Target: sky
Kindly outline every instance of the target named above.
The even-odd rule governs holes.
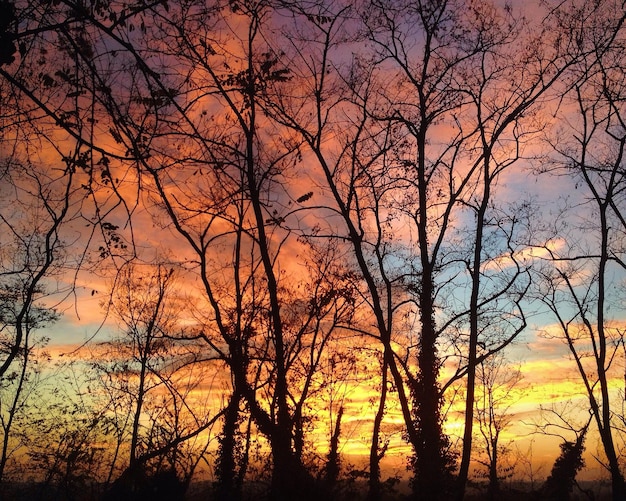
[[[121,330],[118,322],[104,314],[114,269],[113,263],[100,259],[97,252],[84,254],[84,250],[102,237],[92,223],[99,216],[90,197],[98,200],[107,222],[119,226],[118,230],[130,244],[131,237],[141,259],[148,263],[156,258],[183,264],[179,268],[181,286],[177,291],[178,301],[191,303],[201,295],[201,285],[193,270],[193,255],[186,242],[167,225],[167,219],[154,201],[154,192],[146,194],[153,187],[147,179],[139,179],[131,168],[111,166],[112,177],[126,181],[120,184],[122,198],[128,202],[127,208],[117,205],[118,197],[109,186],[95,194],[77,198],[71,209],[72,222],[64,227],[62,236],[68,247],[67,259],[50,284],[49,295],[41,301],[63,313],[58,322],[41,332],[51,339],[46,349],[56,357],[82,356],[86,344],[104,340]],[[506,352],[512,368],[519,367],[522,377],[505,406],[510,417],[510,425],[503,431],[501,443],[511,448],[511,457],[532,457],[532,468],[547,474],[551,463],[557,455],[560,438],[543,433],[538,429],[552,406],[567,408],[575,420],[585,418],[585,397],[575,366],[564,343],[560,340],[555,320],[537,300],[527,304],[529,324],[523,334]],[[541,165],[525,160],[501,177],[496,198],[498,202],[511,204],[530,197],[535,209],[534,218],[558,224],[558,208],[564,196],[580,202],[586,196],[571,179],[538,177],[535,170]],[[369,455],[369,435],[375,407],[371,400],[377,393],[362,382],[338,384],[334,398],[346,406],[341,451],[355,462]],[[398,406],[392,402],[385,423],[385,433],[390,437],[390,447],[386,457],[388,471],[403,472],[408,449],[401,436],[401,421]],[[313,189],[312,204],[320,204],[320,173],[312,168],[314,157],[305,153],[297,172],[287,181],[290,196],[295,199]],[[31,146],[36,164],[59,167],[68,142],[62,132],[56,131],[40,144]],[[281,272],[297,275],[303,271],[300,241],[294,238],[288,240],[282,250]],[[616,405],[624,400],[624,353],[619,352],[610,375],[613,401]],[[460,402],[449,396],[446,429],[454,439],[462,434],[459,417],[462,413]],[[598,450],[598,436],[592,432],[588,438],[586,477],[596,478],[604,473],[592,457]],[[327,447],[330,425],[328,416],[317,415],[319,426],[313,434],[322,452]],[[223,105],[218,99],[204,106],[189,106],[194,119]],[[121,153],[125,147],[117,144],[103,127],[99,144]],[[626,326],[626,312],[614,309],[610,312],[619,329]],[[10,201],[0,205],[2,213],[21,220]],[[411,233],[399,224],[392,228],[399,240],[412,238]],[[216,401],[224,398],[223,381],[217,381]],[[617,271],[613,279],[618,286],[623,286],[626,276]],[[15,196],[26,202],[37,195],[26,191]],[[175,150],[174,142],[162,144],[163,151]],[[84,258],[84,267],[75,273],[77,262]],[[191,198],[198,186],[189,181]],[[241,49],[234,45],[226,47],[232,54]],[[525,152],[529,157],[542,147],[538,146],[536,151],[531,147]],[[536,249],[528,259],[538,259],[540,253]],[[193,326],[194,318],[189,314],[184,321]],[[305,227],[311,223],[306,217],[298,222]],[[529,6],[526,2],[513,2],[520,8]],[[140,182],[146,190],[138,193],[136,185]],[[241,27],[234,23],[231,35],[236,33]],[[211,190],[210,182],[206,182],[201,189]],[[338,144],[329,144],[328,150],[338,149]],[[128,212],[132,213],[132,225],[128,225]],[[266,135],[277,141],[271,129]],[[520,462],[520,474],[528,474]],[[189,78],[202,71],[196,67]],[[443,377],[447,375],[450,368],[444,366]],[[276,194],[277,206],[284,201]],[[445,138],[445,126],[438,133]],[[54,177],[55,169],[46,172]],[[553,110],[543,109],[547,116]],[[557,433],[553,427],[546,432]],[[574,438],[570,432],[564,438]],[[37,209],[45,214],[44,206]],[[334,221],[329,217],[322,222]]]
[[[577,371],[562,339],[548,337],[546,333],[559,330],[546,313],[539,311],[519,340],[507,352],[512,369],[519,368],[522,377],[506,405],[506,414],[510,416],[510,423],[502,434],[500,443],[510,451],[505,460],[516,463],[516,470],[522,480],[530,476],[531,468],[536,479],[547,476],[563,439],[575,439],[574,433],[551,428],[541,431],[546,418],[558,423],[549,409],[567,409],[566,415],[575,423],[584,423],[588,404]],[[109,279],[93,277],[77,288],[77,298],[63,302],[64,313],[57,323],[43,331],[51,340],[46,350],[56,357],[79,356],[83,353],[85,344],[103,340],[120,329],[113,319],[103,319],[103,304]],[[345,406],[340,449],[346,462],[365,466],[369,452],[369,438],[375,406],[370,399],[377,394],[371,389],[348,384],[337,390],[335,413],[340,403]],[[396,403],[389,411],[385,421],[385,432],[391,442],[383,464],[383,470],[389,475],[406,476],[406,459],[411,450],[402,438],[402,418]],[[580,478],[588,481],[606,477],[606,473],[594,457],[600,452],[600,440],[592,427],[587,439],[586,466]],[[615,365],[610,382],[614,402],[624,401],[624,365],[621,356]],[[456,403],[449,412],[445,430],[458,440],[462,434],[462,408]],[[322,425],[312,434],[311,440],[317,439],[320,454],[327,450],[330,429],[327,415],[315,414]],[[222,399],[224,394],[219,390],[215,398]],[[530,461],[533,466],[524,463],[524,458]],[[215,385],[211,385],[210,392],[215,392]],[[474,444],[480,444],[479,436]]]

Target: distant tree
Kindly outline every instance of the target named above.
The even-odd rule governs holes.
[[[113,373],[120,372],[122,377],[136,375],[137,381],[127,381],[131,386],[129,390],[135,404],[131,412],[132,419],[129,466],[132,470],[137,458],[140,438],[140,420],[145,412],[144,403],[147,394],[160,384],[160,370],[169,354],[168,349],[175,325],[176,318],[167,302],[171,297],[171,285],[173,270],[160,265],[154,271],[150,270],[147,275],[140,275],[134,267],[128,266],[121,271],[112,290],[111,306],[113,315],[121,322],[124,331],[120,339],[108,342],[111,346],[118,345],[121,350],[120,367],[114,366],[109,368]]]
[[[99,392],[109,397],[104,401],[103,416],[111,415],[109,422],[116,437],[116,450],[128,442],[126,474],[129,492],[140,487],[134,485],[135,480],[140,483],[142,475],[168,470],[188,481],[195,466],[182,450],[184,436],[202,427],[209,418],[198,414],[203,412],[201,402],[191,403],[189,396],[203,373],[198,363],[193,376],[187,368],[198,362],[194,343],[186,340],[178,323],[182,299],[175,296],[175,270],[162,264],[142,267],[138,264],[130,264],[121,269],[112,284],[110,300],[102,304],[119,324],[120,333],[95,346],[91,363],[98,378]],[[156,450],[162,451],[162,455],[156,457],[147,465],[146,457]]]
[[[570,499],[570,495],[576,483],[576,475],[584,466],[583,454],[585,450],[584,442],[590,425],[593,419],[593,415],[591,411],[587,420],[580,424],[580,409],[568,402],[564,404],[547,407],[541,406],[542,420],[537,426],[539,433],[560,437],[563,441],[560,445],[561,453],[555,460],[550,474],[538,492],[541,499],[547,499],[553,501]],[[574,435],[574,440],[569,439]]]
[[[550,474],[540,490],[541,498],[551,501],[564,501],[569,500],[575,481],[576,476],[579,471],[584,465],[584,461],[582,457],[584,450],[584,441],[585,435],[583,432],[575,442],[566,441],[560,444],[561,452],[560,456],[556,459]]]
[[[491,500],[497,500],[500,496],[500,482],[503,476],[508,477],[512,476],[512,471],[503,471],[502,464],[502,456],[508,452],[507,447],[501,443],[501,433],[511,424],[513,417],[510,413],[510,408],[519,398],[518,393],[522,391],[519,387],[522,376],[519,368],[515,369],[506,359],[502,351],[496,355],[481,362],[478,367],[477,374],[478,389],[475,404],[475,418],[478,424],[478,429],[482,442],[486,459],[478,458],[477,462],[487,469],[488,487],[487,497]]]
[[[40,382],[35,388],[20,417],[16,431],[23,446],[20,457],[16,462],[13,477],[20,489],[26,489],[27,495],[39,499],[76,499],[86,494],[95,496],[99,491],[97,485],[105,479],[108,456],[102,411],[98,409],[80,364],[55,362],[43,368]]]

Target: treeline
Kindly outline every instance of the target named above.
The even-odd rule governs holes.
[[[497,499],[507,470],[502,464],[500,434],[510,423],[510,398],[519,378],[507,355],[539,313],[552,324],[544,336],[561,339],[577,372],[589,422],[578,423],[553,408],[553,424],[563,431],[563,462],[570,465],[559,485],[572,486],[589,425],[600,437],[600,461],[610,475],[613,500],[626,498],[621,468],[624,426],[623,399],[610,384],[624,366],[624,304],[626,92],[625,5],[617,0],[540,2],[532,8],[479,0],[336,1],[314,0],[171,1],[3,0],[0,4],[1,167],[0,234],[0,373],[2,444],[0,479],[7,483],[28,475],[73,497],[86,485],[104,485],[112,498],[152,496],[155,483],[181,496],[200,467],[211,471],[216,499],[240,499],[254,481],[270,500],[330,498],[347,477],[341,454],[349,387],[371,392],[367,469],[351,472],[366,481],[368,500],[382,499],[391,483],[380,470],[395,429],[388,415],[400,416],[413,499],[464,499],[473,461],[484,465],[491,499]],[[99,309],[119,327],[106,339],[97,336],[73,352],[75,359],[55,369],[46,361],[47,329],[73,302],[77,312]],[[444,431],[452,404],[462,409],[463,429],[458,438]]]

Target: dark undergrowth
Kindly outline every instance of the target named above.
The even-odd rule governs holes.
[[[146,484],[134,492],[111,491],[111,488],[100,484],[87,484],[73,487],[36,483],[5,483],[0,494],[0,501],[105,501],[110,499],[136,501],[211,501],[215,499],[213,485],[209,481],[192,483],[184,494],[169,479],[161,479],[153,484]],[[611,490],[610,483],[605,481],[578,482],[569,497],[569,501],[607,501],[611,499]],[[530,484],[518,482],[502,487],[497,497],[497,501],[552,501],[542,493],[540,489],[533,491]],[[367,497],[367,486],[365,482],[340,481],[335,492],[322,501],[365,501]],[[381,501],[407,501],[411,499],[408,483],[400,482],[389,485],[382,495]],[[263,482],[245,484],[240,501],[270,501],[267,496],[267,484]],[[489,501],[486,485],[471,483],[466,492],[465,501]],[[568,501],[560,497],[557,501]]]

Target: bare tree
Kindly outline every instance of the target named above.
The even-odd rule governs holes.
[[[454,2],[370,3],[360,13],[364,33],[374,50],[356,55],[350,64],[332,58],[341,46],[351,44],[346,22],[351,12],[347,6],[330,7],[294,5],[294,15],[305,18],[290,35],[293,78],[290,82],[296,90],[280,95],[277,88],[263,105],[281,122],[298,132],[319,163],[321,174],[314,178],[325,191],[325,210],[343,225],[325,230],[337,234],[352,246],[353,258],[367,288],[367,299],[384,354],[383,373],[388,371],[397,389],[409,441],[415,449],[416,494],[432,499],[450,486],[449,475],[455,458],[442,428],[441,406],[444,390],[458,379],[468,376],[465,436],[458,493],[462,497],[470,459],[475,364],[510,343],[526,327],[521,302],[528,285],[528,269],[516,259],[519,219],[494,206],[496,181],[518,161],[524,144],[536,130],[521,119],[544,97],[575,57],[558,50],[534,60],[536,38],[526,38],[525,25],[516,23],[508,10],[500,11],[487,3],[474,3],[468,8]],[[441,388],[439,378],[443,338],[465,321],[470,337],[451,343],[459,356],[457,373]],[[468,287],[471,298],[436,326],[446,288]],[[460,221],[465,221],[464,207],[475,216],[475,224],[463,234],[463,241],[472,241],[465,256],[458,251]],[[413,316],[414,335],[400,341],[399,318]],[[377,440],[375,430],[370,463],[372,490],[376,490]],[[505,310],[511,322],[491,332],[483,328]],[[447,277],[447,271],[458,278],[469,274],[469,284]],[[447,140],[440,140],[445,123]],[[378,408],[384,409],[384,393]],[[521,40],[528,48],[519,51]],[[485,346],[479,355],[479,341]]]
[[[138,264],[124,266],[112,284],[110,300],[103,305],[120,324],[120,334],[96,346],[92,365],[96,368],[103,391],[110,396],[104,408],[115,413],[125,410],[129,418],[116,422],[120,429],[115,430],[118,448],[127,435],[129,444],[125,480],[131,493],[139,489],[137,484],[148,469],[145,458],[157,449],[165,452],[153,463],[153,475],[165,471],[179,477],[181,486],[189,480],[195,466],[190,458],[194,451],[183,452],[181,448],[184,444],[183,437],[197,430],[205,429],[210,416],[201,416],[203,409],[201,401],[192,402],[189,395],[197,386],[204,372],[198,359],[197,344],[185,340],[180,323],[182,297],[176,298],[174,269],[161,264],[142,268]],[[194,364],[194,374],[187,368]]]
[[[520,258],[523,213],[499,200],[500,180],[524,157],[527,141],[544,126],[539,109],[556,83],[579,89],[579,102],[585,102],[587,85],[580,83],[592,64],[608,108],[606,133],[620,149],[620,62],[613,64],[605,49],[620,39],[595,36],[621,27],[621,13],[614,26],[589,24],[587,14],[606,9],[604,1],[587,8],[568,1],[554,8],[549,4],[538,23],[517,21],[510,8],[479,1],[306,2],[240,1],[117,4],[61,0],[51,5],[23,2],[7,8],[8,18],[0,42],[0,77],[15,110],[2,118],[16,126],[24,118],[33,134],[56,146],[66,164],[59,183],[81,196],[77,211],[101,241],[98,255],[119,265],[139,249],[133,224],[149,218],[156,230],[141,243],[150,247],[158,239],[176,238],[179,260],[201,295],[187,342],[201,341],[197,360],[220,359],[224,407],[210,419],[223,418],[218,465],[223,497],[236,495],[247,466],[244,435],[253,428],[267,438],[272,462],[271,497],[287,500],[303,490],[315,497],[314,478],[306,463],[306,440],[313,414],[309,406],[323,386],[319,368],[330,342],[348,328],[363,340],[375,340],[380,359],[382,389],[373,425],[370,453],[370,496],[380,496],[380,460],[386,449],[380,437],[391,386],[395,390],[411,448],[415,497],[437,500],[449,494],[456,455],[443,427],[445,390],[466,378],[465,425],[456,496],[462,499],[471,455],[476,379],[480,364],[515,340],[526,324],[522,302],[528,287],[528,269]],[[131,463],[179,453],[177,446],[204,426],[180,433],[180,413],[186,404],[173,379],[155,377],[146,343],[137,351],[139,392],[129,424]],[[170,419],[161,436],[155,431],[152,451],[140,453],[140,418],[147,405],[142,397],[152,380],[171,397],[168,416],[151,408],[150,420]],[[611,203],[602,205],[623,233],[618,183]],[[53,244],[67,207],[64,200],[51,208]],[[611,248],[600,262],[624,266],[618,250]],[[453,368],[449,381],[440,380],[443,365]],[[598,354],[604,367],[611,357],[601,345]],[[596,161],[587,174],[595,176],[606,163]],[[583,72],[564,72],[574,62],[584,66]],[[7,368],[20,350],[9,347]],[[613,182],[622,175],[618,164],[611,169]],[[590,26],[595,46],[583,36]],[[584,151],[593,137],[582,135]],[[565,153],[582,165],[579,154]],[[341,428],[330,436],[336,445]]]
[[[207,352],[225,361],[232,375],[233,410],[241,397],[261,433],[269,439],[274,464],[272,490],[280,499],[311,480],[300,458],[302,413],[326,341],[350,312],[350,289],[321,268],[322,276],[303,283],[307,296],[292,301],[294,287],[287,283],[290,260],[282,250],[292,244],[307,252],[307,245],[297,241],[298,217],[312,194],[290,182],[299,143],[263,116],[258,107],[259,97],[270,82],[284,81],[287,72],[268,48],[274,10],[269,3],[237,2],[215,6],[181,5],[167,12],[161,4],[149,7],[154,23],[142,23],[139,30],[151,39],[131,33],[141,17],[141,8],[131,14],[135,21],[123,19],[123,12],[85,12],[75,38],[68,37],[81,75],[90,75],[99,85],[86,89],[80,84],[101,123],[106,123],[114,145],[109,147],[92,146],[104,157],[94,170],[129,213],[140,203],[125,196],[123,177],[129,165],[135,166],[135,193],[147,194],[145,202],[157,222],[169,221],[170,228],[187,244],[189,263],[199,280],[206,302],[197,335],[207,343]],[[288,385],[304,366],[303,386],[297,393]],[[111,75],[125,75],[124,85],[109,85]],[[107,71],[103,71],[91,61],[107,60]],[[109,58],[108,43],[115,47],[115,58]],[[105,250],[109,256],[120,240]],[[58,85],[70,88],[74,83],[62,81]]]
[[[16,149],[10,157],[4,155],[0,172],[0,282],[0,387],[3,393],[1,406],[3,436],[0,460],[0,479],[2,479],[13,442],[12,428],[18,414],[23,412],[38,378],[37,353],[47,339],[34,332],[53,323],[58,317],[53,304],[72,290],[71,285],[62,285],[60,276],[67,261],[67,245],[65,228],[76,216],[73,208],[75,184],[73,173],[60,167],[56,169],[45,163],[40,163],[34,154],[29,157],[28,151],[18,151],[16,143],[7,138],[2,144],[3,152],[12,145]],[[28,162],[19,161],[23,157],[30,158]],[[66,166],[73,160],[68,157]]]
[[[68,212],[72,202],[71,193],[74,188],[73,175],[60,169],[50,172],[44,167],[28,166],[6,159],[1,172],[3,199],[0,215],[1,230],[4,236],[0,248],[0,278],[1,282],[0,311],[0,377],[5,377],[14,360],[23,352],[23,343],[33,325],[39,303],[45,298],[47,282],[57,274],[64,261],[64,246],[60,227],[75,215]]]
[[[40,369],[40,378],[17,421],[16,434],[23,445],[19,459],[11,467],[12,477],[23,480],[14,484],[18,490],[23,490],[21,496],[32,497],[74,499],[87,493],[94,494],[98,491],[97,484],[106,478],[106,469],[110,451],[103,445],[107,442],[102,411],[97,405],[82,366],[71,361],[61,363],[57,360],[48,360]],[[32,479],[32,482],[23,482],[25,478]]]
[[[46,355],[42,348],[47,344],[48,338],[35,336],[35,330],[48,326],[58,318],[55,310],[50,310],[33,308],[25,318],[23,322],[23,340],[20,347],[20,353],[17,359],[11,366],[12,371],[0,379],[0,425],[3,435],[0,457],[0,483],[3,479],[7,464],[13,454],[22,449],[24,444],[19,440],[15,440],[13,426],[16,421],[26,421],[24,413],[28,414],[29,401],[33,396],[40,381],[42,367],[45,363]],[[2,307],[4,319],[10,315],[9,311],[12,305],[20,305],[17,301],[11,304],[6,304]]]
[[[488,485],[488,498],[492,500],[498,499],[500,494],[500,482],[502,475],[502,465],[501,456],[507,452],[507,446],[501,443],[501,433],[511,424],[513,417],[510,412],[510,408],[519,398],[519,386],[522,376],[519,368],[515,369],[507,361],[501,351],[495,356],[480,362],[477,373],[477,379],[479,384],[478,397],[475,402],[475,416],[484,447],[484,453],[486,460],[478,459],[479,463],[487,469]],[[512,476],[512,472],[506,472],[507,476]]]
[[[585,190],[579,198],[575,192],[557,224],[560,245],[549,244],[545,246],[549,260],[542,274],[542,300],[556,318],[558,333],[551,333],[566,343],[582,381],[602,442],[612,482],[613,499],[622,499],[625,494],[624,480],[620,469],[614,440],[612,400],[610,378],[618,356],[623,334],[611,321],[610,312],[612,303],[620,299],[611,296],[613,270],[624,269],[624,237],[626,228],[623,211],[625,181],[623,159],[626,143],[626,125],[624,121],[623,48],[620,42],[626,18],[622,10],[612,11],[610,3],[605,10],[592,10],[590,14],[598,30],[598,36],[587,41],[593,50],[583,72],[585,79],[575,86],[569,95],[566,124],[559,130],[560,140],[551,142],[556,154],[553,172],[570,176],[578,190]]]

